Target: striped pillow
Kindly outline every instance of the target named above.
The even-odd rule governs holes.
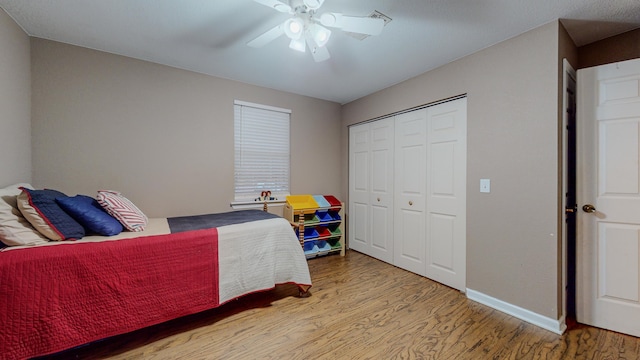
[[[148,222],[148,217],[129,200],[116,191],[108,190],[99,190],[96,199],[98,202],[108,213],[119,221],[127,230],[137,232],[143,231]]]

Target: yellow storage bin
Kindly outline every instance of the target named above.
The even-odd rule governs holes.
[[[315,213],[315,211],[318,207],[317,203],[314,199],[312,195],[290,195],[286,197],[286,201],[291,207],[295,212],[301,211],[305,213]]]

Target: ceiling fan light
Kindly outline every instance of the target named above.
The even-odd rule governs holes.
[[[300,39],[302,34],[304,30],[304,21],[296,16],[285,21],[284,26],[284,32],[290,39],[295,40]]]
[[[298,39],[292,39],[289,45],[290,48],[297,51],[305,53],[306,49],[306,43],[305,38],[301,37]]]
[[[316,10],[323,4],[324,0],[303,0],[304,5],[309,9],[314,10]]]
[[[329,39],[331,35],[331,31],[328,29],[318,24],[312,24],[309,31],[310,31],[313,39],[316,44],[320,47],[321,47],[325,46]]]

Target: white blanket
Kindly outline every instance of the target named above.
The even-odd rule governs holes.
[[[272,288],[277,284],[292,283],[304,285],[311,285],[311,281],[306,258],[298,240],[288,221],[282,218],[275,218],[247,223],[218,227],[218,236],[219,272],[220,276],[219,291],[219,300],[221,304],[246,294]]]

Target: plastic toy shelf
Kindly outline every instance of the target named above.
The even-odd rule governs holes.
[[[299,239],[300,243],[304,250],[307,259],[330,254],[339,253],[343,257],[345,254],[343,222],[343,203],[331,195],[292,195],[287,197],[287,199],[284,210],[284,217],[288,219]]]

